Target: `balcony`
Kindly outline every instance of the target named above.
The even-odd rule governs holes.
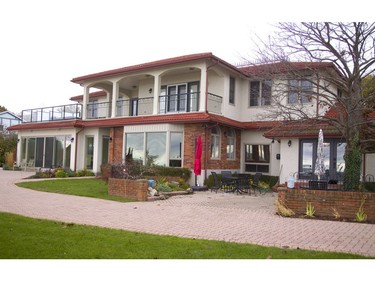
[[[55,121],[68,120],[77,119],[81,119],[82,115],[82,104],[71,104],[69,105],[64,105],[49,107],[33,109],[23,110],[21,118],[22,116],[23,123],[38,122]]]
[[[56,121],[78,119],[82,119],[82,104],[73,104],[69,105],[65,105],[25,110],[22,111],[23,123],[38,122]],[[158,103],[158,114],[182,113],[189,112],[199,112],[199,104],[200,92],[194,92],[191,93],[163,95],[159,96]],[[154,102],[154,97],[148,97],[146,98],[120,99],[116,101],[115,115],[117,117],[144,116],[153,114]],[[112,102],[95,102],[87,104],[87,112],[86,119],[112,118]],[[208,111],[213,113],[220,114],[222,113],[222,97],[209,92],[207,101],[208,103]]]

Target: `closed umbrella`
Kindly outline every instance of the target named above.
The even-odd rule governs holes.
[[[201,165],[202,147],[202,141],[201,136],[198,136],[196,140],[196,145],[195,156],[194,167],[195,181],[196,186],[197,184],[197,175],[201,175]]]
[[[324,164],[324,155],[323,151],[324,147],[324,140],[323,133],[322,129],[320,129],[318,139],[317,152],[317,156],[315,166],[314,174],[318,176],[318,180],[320,180],[320,176],[323,175],[324,175],[325,171]]]

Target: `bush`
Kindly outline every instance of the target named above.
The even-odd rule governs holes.
[[[366,191],[371,192],[375,192],[375,182],[365,182],[364,184],[363,182],[363,186],[365,190]]]
[[[93,176],[95,176],[95,174],[91,171],[84,169],[85,170],[80,170],[75,173],[75,176],[78,177]]]
[[[55,172],[55,177],[58,178],[64,178],[68,176],[68,175],[64,170],[60,169]]]

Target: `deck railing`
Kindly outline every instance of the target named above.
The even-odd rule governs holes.
[[[77,119],[82,119],[82,104],[71,104],[69,105],[65,105],[23,110],[22,113],[22,118],[24,123],[35,122],[40,122]],[[195,93],[190,93],[166,95],[159,96],[159,109],[158,114],[163,114],[187,112],[195,112],[199,111],[199,106],[200,92],[193,92]],[[115,116],[118,117],[153,115],[154,99],[152,96],[146,98],[139,98],[119,100],[116,103]],[[91,103],[87,104],[87,110],[86,119],[112,118],[112,102],[102,102],[100,103]],[[208,93],[208,111],[213,113],[222,114],[222,97],[211,93]]]
[[[24,110],[22,112],[22,117],[23,123],[35,122],[58,121],[62,120],[81,119],[82,117],[82,104],[71,104],[69,105],[64,105],[48,107],[32,109]]]

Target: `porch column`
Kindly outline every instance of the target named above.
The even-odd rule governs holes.
[[[112,97],[112,101],[111,116],[112,118],[116,117],[117,99],[118,101],[119,91],[119,85],[118,81],[114,81],[116,82],[113,82]]]
[[[157,115],[158,113],[159,106],[159,102],[160,88],[161,78],[159,74],[158,74],[154,76],[154,86],[153,91],[154,95],[153,106],[153,115]]]
[[[201,68],[200,88],[199,101],[199,111],[202,112],[206,111],[206,102],[207,102],[206,98],[208,93],[207,76],[207,69],[205,68]]]
[[[88,119],[87,118],[87,107],[89,100],[89,87],[85,85],[84,88],[83,98],[82,107],[82,120]]]

